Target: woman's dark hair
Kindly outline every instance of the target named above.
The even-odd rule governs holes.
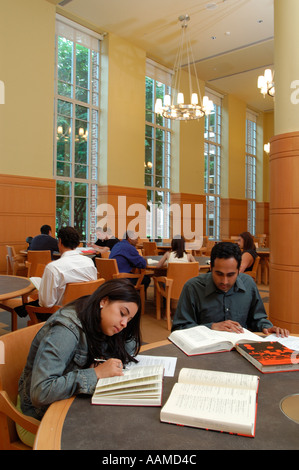
[[[176,258],[182,258],[185,252],[185,240],[183,236],[176,236],[172,239],[171,246],[171,250],[176,253]]]
[[[248,232],[243,232],[238,236],[242,237],[243,241],[244,241],[243,250],[256,250],[255,244],[254,243],[254,239],[252,235]]]
[[[107,359],[111,357],[119,358],[125,364],[131,361],[135,361],[134,357],[139,351],[141,343],[140,323],[141,307],[141,303],[139,294],[132,283],[127,279],[115,279],[104,282],[92,295],[82,297],[70,303],[75,307],[78,317],[81,321],[87,340],[89,351],[89,365],[93,363],[95,358],[103,358]],[[100,300],[107,298],[111,301],[133,302],[138,306],[138,310],[134,317],[128,323],[126,327],[121,332],[110,337],[105,335],[101,329],[101,317]],[[132,356],[125,350],[125,344],[132,341],[134,348]]]
[[[214,262],[216,258],[224,259],[235,258],[237,262],[237,268],[239,269],[240,267],[242,254],[240,249],[238,245],[236,243],[228,242],[222,242],[215,244],[212,249],[211,254],[210,261],[211,259],[211,268],[215,267],[214,266]]]

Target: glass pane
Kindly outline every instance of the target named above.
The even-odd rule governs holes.
[[[56,187],[56,194],[60,196],[70,196],[71,194],[71,184],[69,181],[57,180]]]
[[[66,39],[62,37],[58,37],[58,48],[57,52],[58,56],[57,72],[58,78],[58,94],[63,96],[72,97],[72,76],[73,54],[73,42]]]
[[[87,199],[83,198],[75,197],[74,202],[74,226],[78,232],[81,241],[86,241],[87,227]]]
[[[89,51],[86,47],[77,44],[76,47],[76,99],[87,103],[89,100]]]

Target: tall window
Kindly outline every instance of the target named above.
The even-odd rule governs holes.
[[[221,97],[206,90],[206,94],[213,101],[214,105],[213,109],[210,114],[205,116],[204,146],[205,168],[204,176],[206,200],[206,233],[209,238],[218,240],[220,236],[220,218],[221,172]]]
[[[170,195],[170,170],[171,148],[171,122],[159,115],[155,114],[155,103],[157,98],[163,99],[165,94],[170,94],[170,73],[158,67],[151,61],[147,61],[147,65],[145,105],[146,111],[145,142],[145,159],[144,163],[145,171],[145,186],[147,190],[147,236],[151,238],[169,238],[169,217]]]
[[[247,112],[246,125],[246,188],[247,210],[247,230],[253,235],[255,235],[256,221],[256,117],[253,113]]]
[[[97,176],[99,106],[99,38],[80,26],[63,19],[57,19],[56,30],[55,102],[54,144],[54,175],[56,179],[56,230],[65,225],[71,225],[76,228],[82,241],[89,239],[90,234],[95,232],[97,196]]]

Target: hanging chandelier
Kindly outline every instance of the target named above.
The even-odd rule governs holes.
[[[181,23],[181,31],[179,47],[176,57],[173,71],[172,86],[172,95],[165,94],[163,104],[161,99],[156,99],[155,112],[168,119],[189,121],[202,118],[205,114],[209,114],[213,108],[213,102],[206,96],[201,99],[199,83],[192,51],[190,38],[187,29],[188,23],[190,19],[189,15],[182,15],[178,18]],[[181,75],[183,60],[185,54],[187,58],[188,78],[190,103],[185,103],[184,93],[181,90]],[[195,80],[196,86],[192,86],[192,70],[193,72],[193,81]]]
[[[266,69],[264,73],[264,75],[259,76],[258,79],[258,85],[257,85],[264,97],[267,94],[272,97],[276,96],[275,95],[275,88],[273,75],[271,69]]]

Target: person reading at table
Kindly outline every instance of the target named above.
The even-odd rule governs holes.
[[[240,267],[239,271],[241,272],[252,271],[253,266],[256,258],[258,256],[257,254],[253,236],[248,232],[242,232],[239,236],[238,240],[238,244],[242,252],[241,264]]]
[[[45,250],[50,250],[52,259],[53,259],[53,253],[59,251],[58,244],[56,238],[52,237],[52,231],[51,226],[50,226],[46,224],[40,227],[40,235],[36,235],[31,241],[29,247],[29,249],[34,251]]]
[[[113,235],[112,231],[109,227],[105,230],[104,231],[102,227],[97,227],[96,230],[97,239],[95,243],[87,243],[87,246],[89,246],[93,248],[96,252],[96,256],[101,256],[101,253],[111,251],[111,250],[115,244],[119,242],[120,240],[114,236]]]
[[[30,302],[29,305],[34,305],[49,308],[55,305],[60,305],[66,288],[66,284],[74,282],[81,282],[95,280],[97,279],[97,271],[93,261],[89,258],[78,253],[76,249],[80,242],[79,233],[72,227],[62,227],[58,233],[58,245],[61,256],[60,258],[51,262],[46,265],[38,290],[38,300]],[[16,313],[22,317],[28,315],[24,304],[15,308]]]
[[[252,331],[268,334],[273,333],[283,336],[289,336],[288,330],[273,326],[268,318],[256,284],[250,276],[244,273],[239,273],[241,262],[241,250],[237,244],[228,242],[216,243],[211,252],[211,272],[197,276],[186,282],[181,293],[173,321],[172,330],[191,328],[198,325],[204,325],[215,330],[230,331],[236,333],[243,331],[243,327]]]
[[[167,251],[162,257],[161,259],[155,267],[160,268],[169,263],[176,262],[194,262],[196,261],[192,254],[185,251],[185,240],[183,236],[177,235],[172,239],[171,244],[171,251]]]
[[[106,282],[97,289],[92,295],[79,298],[60,309],[50,317],[34,338],[28,356],[26,365],[20,378],[19,385],[18,408],[22,413],[40,420],[51,403],[80,394],[92,395],[99,379],[103,378],[123,375],[123,366],[129,362],[136,361],[135,357],[139,351],[141,342],[140,335],[140,319],[141,307],[139,294],[132,284],[126,279],[114,279]],[[18,427],[19,437],[28,445],[32,445],[34,436]]]
[[[122,240],[113,247],[108,258],[112,259],[116,259],[118,267],[119,273],[128,273],[132,272],[132,269],[135,268],[145,269],[147,267],[147,263],[145,259],[138,252],[136,247],[139,238],[137,234],[133,231],[126,231],[124,235]],[[148,275],[144,275],[142,282],[144,286],[145,292],[148,287],[150,283],[151,279]],[[137,279],[129,278],[132,283],[137,283]]]

